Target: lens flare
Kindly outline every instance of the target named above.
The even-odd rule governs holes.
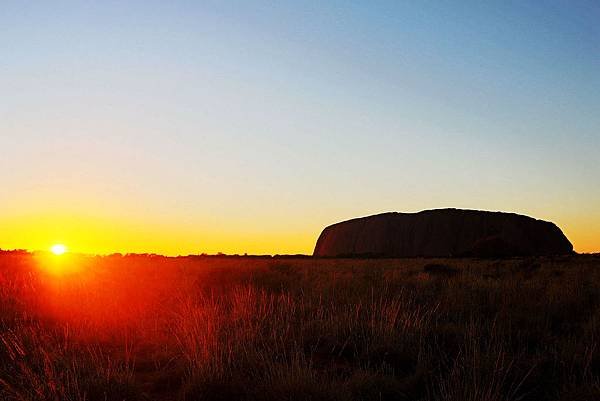
[[[63,255],[67,250],[66,246],[62,244],[54,244],[50,249],[52,253],[59,256],[59,255]]]

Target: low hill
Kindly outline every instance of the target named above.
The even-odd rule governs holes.
[[[313,254],[322,257],[359,256],[386,257],[441,257],[464,256],[490,257],[567,255],[573,253],[573,246],[558,227],[553,223],[513,213],[455,209],[438,209],[422,211],[417,213],[386,213],[349,220],[326,227],[320,235]]]

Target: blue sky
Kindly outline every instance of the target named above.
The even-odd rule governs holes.
[[[0,150],[0,177],[6,190],[0,197],[0,247],[34,247],[60,239],[86,251],[154,251],[172,254],[200,251],[255,252],[310,252],[321,227],[342,219],[385,211],[414,211],[442,206],[514,211],[557,222],[580,251],[600,251],[600,162],[600,4],[591,1],[479,2],[153,2],[4,2],[0,6]],[[36,221],[44,224],[35,240],[28,235]]]

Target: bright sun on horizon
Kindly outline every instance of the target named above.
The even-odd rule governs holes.
[[[65,245],[61,244],[54,244],[50,249],[53,254],[58,255],[62,255],[67,252],[67,248]]]

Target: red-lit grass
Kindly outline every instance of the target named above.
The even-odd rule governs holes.
[[[166,258],[147,256],[76,258],[77,267],[66,274],[51,274],[35,256],[18,253],[0,254],[0,400],[456,400],[594,400],[600,393],[600,350],[600,259],[587,257],[503,260],[340,260],[233,258]]]

